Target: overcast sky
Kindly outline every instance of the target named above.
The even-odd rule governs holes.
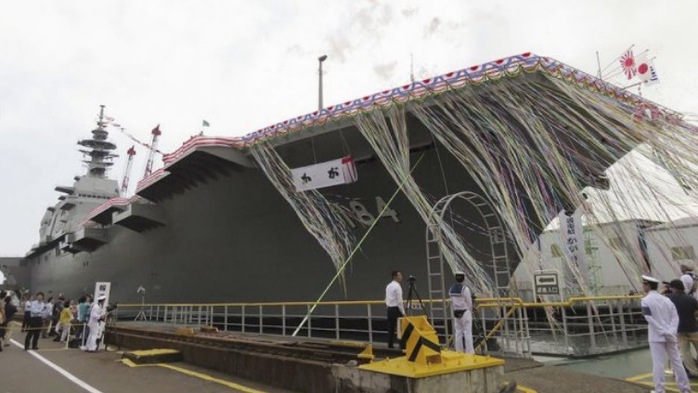
[[[698,114],[698,79],[694,69],[698,56],[693,40],[698,36],[698,8],[694,1],[589,1],[581,2],[547,1],[244,1],[127,1],[0,1],[0,162],[2,185],[0,204],[5,211],[0,237],[0,256],[22,256],[38,239],[39,222],[46,207],[56,202],[55,185],[71,185],[73,176],[84,173],[75,141],[90,134],[100,104],[130,132],[147,141],[152,127],[161,123],[161,150],[170,152],[201,129],[202,118],[211,124],[208,134],[226,136],[242,135],[287,118],[313,111],[317,105],[317,57],[325,53],[325,105],[341,102],[409,81],[411,53],[417,78],[423,78],[526,51],[549,56],[590,73],[597,73],[596,50],[604,68],[633,43],[637,51],[650,49],[662,83],[644,91],[645,96],[678,111]],[[142,176],[146,151],[137,148],[132,185]],[[111,133],[121,155],[132,144],[123,134]],[[121,179],[125,160],[120,160],[110,175]]]

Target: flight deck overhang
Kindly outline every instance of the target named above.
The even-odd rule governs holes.
[[[77,252],[82,251],[93,251],[107,243],[108,239],[107,229],[102,228],[91,227],[89,228],[83,228],[67,236],[67,240],[71,245],[71,249],[77,250]],[[65,251],[74,252],[69,250]]]
[[[159,202],[175,195],[180,194],[198,185],[233,173],[242,171],[246,168],[254,168],[253,163],[247,158],[243,152],[232,147],[226,139],[220,138],[226,141],[216,144],[210,142],[213,138],[200,137],[209,144],[186,142],[190,145],[169,155],[165,159],[166,166],[140,182],[137,189],[136,194],[154,202]]]
[[[96,208],[88,214],[87,219],[96,223],[103,225],[108,225],[112,224],[113,213],[124,211],[127,205],[133,201],[131,199],[123,198],[113,198]]]
[[[113,213],[112,221],[116,225],[120,225],[137,232],[142,232],[162,226],[164,226],[166,222],[162,208],[156,205],[141,203],[133,203],[126,206],[125,211],[118,211]]]
[[[47,236],[41,239],[40,244],[32,246],[32,248],[25,256],[25,258],[30,258],[34,256],[40,255],[47,251],[52,249],[59,245],[65,238],[65,234],[60,235],[55,237]]]
[[[67,252],[74,254],[84,251],[87,251],[78,246],[73,243],[75,239],[75,233],[71,233],[66,235],[64,240],[59,243],[59,247],[62,251]]]

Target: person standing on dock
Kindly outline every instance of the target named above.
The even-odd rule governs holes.
[[[0,331],[2,335],[1,337],[0,335],[0,352],[2,352],[2,341],[1,339],[5,332],[4,327],[4,325],[5,327],[7,322],[7,318],[5,314],[4,307],[0,310],[0,328],[1,326]],[[4,297],[6,295],[5,291],[1,291],[3,292],[0,292],[0,297]]]
[[[690,393],[691,389],[687,375],[682,363],[678,347],[677,331],[679,324],[679,317],[675,306],[667,297],[659,294],[657,289],[660,282],[654,277],[642,275],[643,290],[647,295],[641,299],[642,313],[648,324],[648,338],[653,364],[653,380],[656,393],[665,393],[664,382],[664,366],[665,354],[668,354],[677,385],[681,393]]]
[[[698,294],[696,290],[696,287],[698,283],[698,276],[693,272],[693,268],[689,267],[688,265],[682,264],[680,268],[682,274],[680,278],[683,284],[685,293],[695,298]]]
[[[89,334],[86,346],[80,348],[88,352],[95,352],[97,349],[97,340],[100,334],[100,323],[103,319],[104,315],[104,309],[103,307],[106,296],[102,295],[97,298],[97,301],[92,306],[89,313],[89,323],[88,321]]]
[[[90,306],[92,299],[90,295],[86,295],[80,298],[77,310],[77,318],[78,324],[77,331],[75,337],[77,339],[84,344],[85,342],[85,337],[89,334],[87,326],[89,315]]]
[[[21,332],[26,332],[29,326],[29,323],[31,315],[31,304],[33,300],[31,296],[27,295],[26,294],[26,298],[23,303],[24,314],[22,327],[21,328]]]
[[[675,279],[670,282],[669,286],[672,293],[668,295],[669,299],[675,304],[679,318],[679,323],[677,333],[681,356],[690,378],[698,378],[698,367],[691,353],[690,344],[698,351],[698,325],[696,322],[696,317],[698,313],[698,300],[689,295],[685,292],[684,283],[679,279]]]
[[[4,331],[4,335],[0,339],[0,344],[6,346],[10,346],[10,341],[12,330],[9,325],[17,311],[17,307],[12,303],[12,297],[8,295],[4,298],[4,303],[0,303],[4,306],[5,317],[5,321],[3,325]]]
[[[43,292],[38,292],[35,296],[35,300],[32,301],[30,305],[30,315],[24,347],[25,351],[30,349],[30,343],[31,345],[31,349],[36,350],[38,349],[38,340],[42,331],[45,331],[43,323],[44,319],[49,317],[48,311],[51,309],[46,307],[46,303],[44,303],[44,296]]]
[[[403,278],[401,271],[392,271],[392,281],[387,285],[385,302],[387,307],[388,329],[388,348],[394,348],[394,343],[397,327],[397,322],[399,318],[405,315],[401,283]]]
[[[455,333],[454,337],[455,343],[455,348],[457,352],[464,352],[470,354],[474,354],[474,350],[472,332],[472,306],[473,308],[471,293],[469,288],[463,284],[466,275],[461,271],[455,273],[455,277],[456,283],[449,288],[449,293],[452,303],[452,307],[454,319],[453,325]],[[465,340],[465,349],[462,345]]]

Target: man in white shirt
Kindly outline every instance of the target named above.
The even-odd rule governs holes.
[[[691,389],[688,378],[679,353],[677,334],[679,319],[676,307],[666,296],[661,295],[656,291],[660,280],[642,275],[643,289],[647,295],[641,299],[642,313],[648,323],[648,338],[653,364],[653,380],[656,393],[665,393],[664,380],[664,374],[665,354],[668,354],[677,385],[681,393],[690,393]]]
[[[452,301],[452,307],[454,318],[454,323],[453,323],[455,334],[454,338],[456,351],[470,354],[474,354],[474,350],[472,332],[472,300],[471,293],[468,287],[463,284],[465,276],[464,272],[456,272],[455,277],[456,283],[449,288],[449,295]],[[465,340],[465,351],[463,346]]]
[[[24,348],[27,352],[30,348],[31,343],[31,349],[36,350],[38,349],[38,340],[42,330],[43,330],[43,320],[48,317],[48,310],[44,301],[44,296],[43,292],[38,292],[35,297],[35,300],[31,302],[30,309],[30,317]]]
[[[385,302],[387,307],[388,329],[388,348],[394,348],[394,341],[397,328],[397,322],[399,318],[405,315],[402,293],[402,289],[401,285],[402,279],[402,273],[399,271],[392,271],[392,281],[387,285]]]

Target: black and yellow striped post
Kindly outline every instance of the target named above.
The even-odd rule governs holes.
[[[429,323],[425,315],[415,316],[404,317],[400,319],[400,329],[402,346],[405,350],[407,361],[417,363],[423,365],[436,364],[441,363],[441,350],[437,333]]]

